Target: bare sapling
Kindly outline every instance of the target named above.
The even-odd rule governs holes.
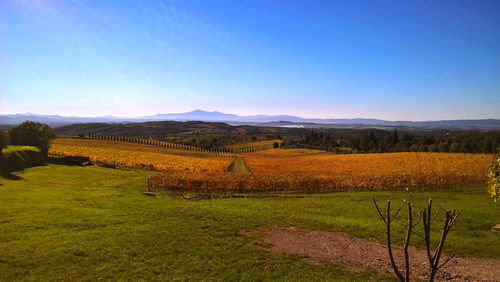
[[[431,245],[430,241],[431,231],[431,226],[434,219],[437,214],[437,211],[433,218],[431,215],[432,201],[430,197],[427,207],[421,211],[424,230],[424,235],[430,271],[429,276],[429,281],[434,281],[435,276],[438,271],[455,257],[455,255],[452,255],[445,260],[441,265],[439,263],[446,238],[448,234],[451,229],[459,220],[460,212],[458,212],[454,209],[445,211],[445,218],[440,240],[438,245],[433,255],[431,252]]]
[[[393,215],[391,215],[391,201],[387,199],[387,203],[386,214],[382,213],[374,198],[373,202],[382,220],[386,226],[386,233],[388,253],[391,265],[395,274],[396,274],[400,281],[409,281],[409,261],[408,250],[407,246],[409,243],[411,229],[414,226],[410,223],[411,217],[410,215],[409,217],[408,232],[404,243],[405,257],[405,271],[404,276],[401,272],[395,262],[394,257],[392,250],[391,233],[391,225],[392,221],[396,218],[404,204],[404,203],[399,207]],[[411,213],[411,202],[409,202],[409,213]]]
[[[443,263],[439,264],[445,240],[452,227],[458,222],[459,214],[456,210],[451,210],[445,211],[445,219],[439,244],[433,254],[431,250],[431,226],[439,211],[439,209],[433,216],[431,215],[432,199],[430,199],[426,207],[418,212],[415,211],[411,200],[403,201],[403,204],[397,209],[395,213],[391,215],[391,200],[387,200],[387,205],[385,213],[383,213],[374,199],[372,200],[380,217],[386,226],[386,241],[390,263],[394,272],[400,281],[410,281],[410,255],[408,250],[412,233],[424,239],[426,246],[427,253],[429,261],[429,272],[428,281],[434,281],[436,274],[440,269],[454,258],[454,255],[447,258]],[[407,203],[408,212],[407,216],[406,235],[403,244],[404,264],[404,272],[397,267],[394,257],[391,239],[391,224],[397,217],[405,202]],[[421,221],[423,223],[424,235],[422,236],[414,231],[414,228],[418,226]],[[414,223],[414,215],[418,213],[418,219]]]

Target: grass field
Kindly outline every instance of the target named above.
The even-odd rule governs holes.
[[[38,152],[39,150],[38,148],[31,146],[23,146],[9,145],[8,147],[2,150],[2,154],[6,156],[14,152],[21,151],[34,151]]]
[[[231,198],[215,200],[188,200],[174,199],[161,194],[159,199],[141,195],[146,185],[146,180],[153,172],[134,170],[116,170],[97,167],[78,167],[49,165],[31,168],[15,173],[21,180],[0,179],[0,280],[107,280],[222,280],[290,280],[386,280],[390,277],[375,275],[371,270],[355,275],[329,262],[322,267],[305,262],[299,255],[273,254],[250,243],[250,239],[238,234],[239,230],[277,225],[305,227],[312,230],[345,231],[352,235],[379,240],[384,239],[384,228],[370,202],[372,197],[382,200],[388,197],[403,198],[407,195],[402,192],[369,192],[284,196],[257,198]],[[454,252],[462,256],[500,257],[499,234],[488,231],[500,219],[500,207],[489,198],[484,187],[470,188],[457,192],[414,193],[415,202],[424,204],[427,197],[433,197],[435,205],[461,209],[463,217],[456,230],[451,233],[445,247],[445,252]],[[401,241],[402,233],[396,230],[394,241]],[[414,243],[423,246],[415,237]]]

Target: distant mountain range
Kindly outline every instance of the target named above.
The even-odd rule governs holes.
[[[352,119],[320,119],[302,118],[297,116],[281,115],[259,115],[241,116],[233,114],[228,114],[215,111],[211,112],[200,110],[190,111],[192,112],[160,114],[133,118],[109,116],[93,117],[77,117],[53,115],[39,115],[30,113],[22,114],[14,114],[0,115],[0,124],[7,125],[15,125],[27,120],[42,122],[55,127],[69,124],[80,123],[124,123],[154,121],[194,121],[223,122],[231,124],[255,124],[279,127],[333,127],[336,125],[343,127],[350,126],[413,127],[448,128],[465,129],[500,130],[500,119],[453,120],[425,121],[390,121],[378,119],[366,119],[362,118]]]

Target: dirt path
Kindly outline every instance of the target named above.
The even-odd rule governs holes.
[[[352,237],[342,232],[332,232],[300,230],[296,228],[283,228],[275,227],[266,234],[261,240],[272,245],[269,251],[280,253],[296,253],[308,255],[307,261],[319,264],[325,260],[330,260],[336,263],[343,264],[349,271],[363,271],[367,266],[381,272],[393,272],[388,260],[387,249],[384,245],[361,238]],[[500,259],[486,258],[455,258],[441,270],[436,279],[440,281],[444,280],[465,281],[500,281]],[[427,256],[425,251],[410,247],[411,277],[415,278],[426,279],[428,271],[427,266]],[[400,268],[404,267],[402,250],[395,250],[396,263]],[[443,257],[441,262],[447,258]],[[241,234],[249,234],[244,232]]]
[[[246,165],[243,158],[241,156],[237,155],[235,155],[233,163],[229,166],[228,171],[233,172],[242,173],[246,173],[250,172],[250,171]]]

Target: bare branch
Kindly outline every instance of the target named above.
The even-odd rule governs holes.
[[[432,198],[429,198],[427,206],[418,212],[418,219],[415,223],[413,216],[417,214],[411,200],[407,201],[408,209],[408,218],[405,226],[399,221],[395,221],[395,225],[406,229],[406,236],[403,242],[403,250],[405,263],[404,270],[400,270],[395,263],[391,240],[391,224],[397,217],[405,202],[398,208],[394,214],[391,214],[391,200],[387,200],[386,213],[382,213],[374,198],[373,201],[379,215],[386,225],[387,245],[390,262],[394,272],[400,281],[410,281],[410,259],[409,248],[411,235],[414,234],[425,241],[427,255],[429,262],[429,276],[428,281],[434,281],[437,272],[451,261],[456,255],[449,256],[440,264],[440,260],[443,250],[445,241],[450,230],[460,220],[460,212],[454,209],[445,211],[445,217],[441,236],[438,244],[436,248],[431,248],[431,230],[432,224],[442,208],[438,208],[434,214],[432,211]],[[422,222],[424,234],[422,235],[412,229]],[[433,250],[431,254],[431,249]]]
[[[451,221],[450,224],[450,229],[459,222],[461,213],[460,212],[459,210],[454,216]]]
[[[430,249],[431,248],[430,243],[431,215],[430,217],[432,205],[432,197],[431,199],[430,197],[428,202],[427,207],[422,210],[423,225],[424,229],[424,234],[426,246],[426,250],[429,262],[429,265],[433,265],[434,260]]]
[[[433,262],[430,266],[431,270],[429,281],[434,281],[435,275],[439,269],[451,260],[449,257],[443,264],[439,265],[440,258],[443,250],[445,240],[451,228],[456,222],[457,216],[460,214],[455,210],[447,210],[445,213],[445,219],[441,237],[439,244],[434,254],[433,258]]]
[[[398,268],[394,260],[394,257],[392,252],[391,233],[391,226],[390,211],[390,207],[391,201],[387,199],[387,206],[386,210],[385,217],[384,216],[377,204],[374,198],[372,200],[380,216],[384,222],[386,226],[386,234],[388,253],[390,261],[392,267],[394,272],[397,276],[400,281],[405,281],[405,279],[398,269]]]
[[[419,211],[417,212],[412,204],[412,210],[414,214],[418,214],[421,212]]]
[[[455,254],[452,255],[445,260],[441,265],[437,267],[437,271],[438,270],[440,269],[453,259],[455,256]]]
[[[432,218],[431,222],[429,223],[433,223],[440,210],[443,208],[439,207],[438,208],[433,217]]]
[[[413,234],[424,240],[425,240],[424,236],[423,236],[420,234],[412,230],[412,234]]]
[[[390,220],[392,222],[397,216],[402,208],[404,204],[404,201]]]
[[[383,215],[378,206],[374,198],[372,198],[372,200],[378,212],[378,213],[383,221],[387,224],[387,222],[384,215]]]
[[[410,241],[413,226],[412,221],[412,202],[408,200],[408,222],[406,238],[404,242],[404,247],[405,267],[405,281],[409,281],[410,279],[410,263],[408,249]]]
[[[419,215],[417,222],[411,227],[416,227],[420,222],[422,217],[422,213],[418,213]]]

